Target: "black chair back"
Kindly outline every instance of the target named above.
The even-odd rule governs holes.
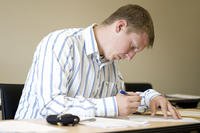
[[[0,84],[1,98],[2,117],[3,120],[12,119],[14,119],[15,114],[18,106],[19,102],[22,92],[24,85],[25,84]]]
[[[125,87],[126,91],[132,91],[137,92],[138,91],[143,92],[147,90],[148,89],[152,89],[152,85],[149,83],[125,83]]]

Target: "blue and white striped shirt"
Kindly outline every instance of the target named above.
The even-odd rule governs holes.
[[[115,96],[120,89],[124,89],[124,83],[121,75],[114,61],[107,62],[102,60],[99,54],[97,43],[94,36],[93,29],[94,24],[84,29],[79,28],[59,30],[51,33],[44,38],[40,43],[37,48],[33,58],[33,62],[28,74],[23,91],[15,117],[15,119],[29,119],[44,118],[48,115],[52,114],[69,113],[80,116],[107,116],[111,117],[118,116],[118,108]],[[149,100],[153,97],[159,94],[159,93],[151,89],[141,94],[142,98],[141,107],[146,108],[149,104]]]

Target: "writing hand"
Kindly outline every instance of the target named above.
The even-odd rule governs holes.
[[[119,117],[120,116],[124,116],[129,115],[133,113],[137,112],[137,109],[140,104],[141,99],[141,95],[140,97],[139,94],[132,92],[127,92],[127,94],[126,95],[122,94],[118,94],[116,95],[116,99],[118,106]]]

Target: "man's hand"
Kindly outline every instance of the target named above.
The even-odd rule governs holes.
[[[140,98],[139,94],[132,92],[128,92],[127,91],[128,95],[118,94],[116,95],[116,99],[118,106],[119,116],[124,116],[129,115],[136,112],[139,105],[140,105],[141,97]]]
[[[173,106],[171,104],[165,97],[161,96],[157,96],[153,98],[150,102],[151,115],[153,116],[155,115],[158,108],[159,107],[160,107],[163,114],[165,118],[166,118],[168,114],[167,113],[167,112],[171,112],[170,113],[174,119],[180,119],[181,117],[180,112],[179,114],[178,110],[175,110],[177,109]]]

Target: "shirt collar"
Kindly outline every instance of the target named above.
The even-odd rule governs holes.
[[[85,47],[86,55],[90,55],[95,53],[99,54],[99,52],[97,44],[95,37],[93,27],[97,24],[92,24],[92,25],[88,27],[83,31],[84,43]]]
[[[96,59],[96,61],[100,67],[101,68],[106,65],[113,63],[113,61],[109,61],[104,59],[104,57],[102,60],[102,56],[101,58],[99,52],[96,39],[94,33],[94,29],[92,28],[98,24],[92,24],[83,31],[84,43],[86,54],[86,55],[90,56],[88,55],[93,55]]]

